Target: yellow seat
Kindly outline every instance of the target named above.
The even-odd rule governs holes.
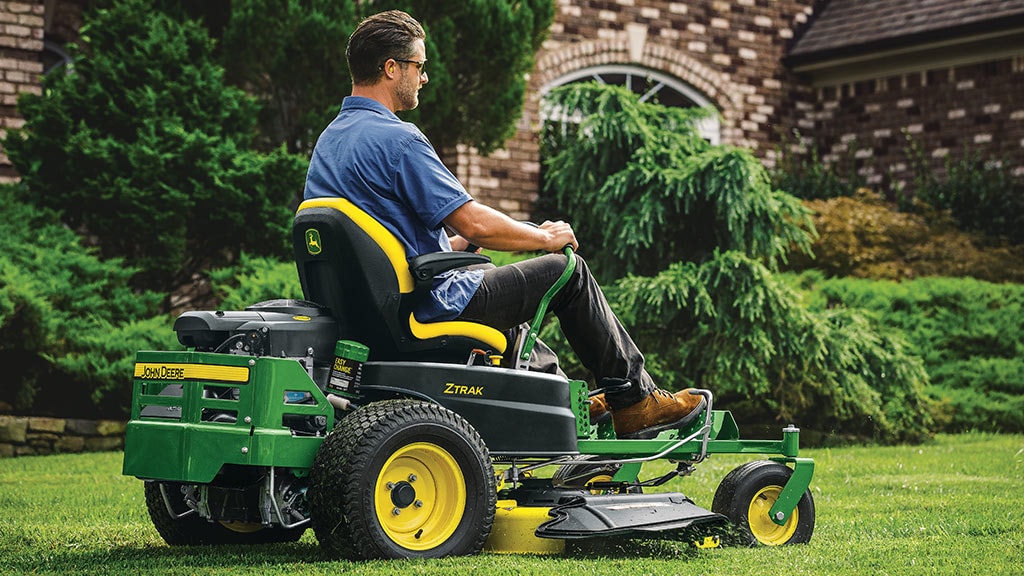
[[[474,348],[502,354],[508,344],[504,333],[485,325],[462,321],[419,323],[413,314],[416,304],[429,293],[433,276],[445,270],[488,261],[487,257],[469,253],[444,252],[420,256],[410,261],[401,242],[386,228],[368,214],[344,198],[318,198],[304,201],[298,208],[293,225],[293,244],[297,266],[305,298],[329,308],[339,324],[339,339],[356,340],[369,346],[373,360],[404,360],[451,361],[464,360]]]

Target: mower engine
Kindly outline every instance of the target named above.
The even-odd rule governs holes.
[[[332,362],[335,343],[337,339],[337,324],[327,308],[311,302],[300,300],[281,299],[261,302],[248,307],[243,311],[192,311],[183,313],[175,322],[174,329],[181,344],[197,351],[253,356],[267,356],[297,360],[322,390],[326,387]]]

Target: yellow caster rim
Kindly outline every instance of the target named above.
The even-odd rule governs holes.
[[[771,520],[769,513],[772,507],[778,499],[783,489],[779,486],[767,486],[758,491],[752,499],[748,511],[748,522],[751,533],[760,543],[771,546],[785,544],[794,536],[799,522],[799,512],[795,508],[785,524],[780,526]]]

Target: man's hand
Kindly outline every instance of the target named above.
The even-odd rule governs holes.
[[[562,221],[546,221],[539,226],[539,229],[550,233],[550,239],[544,249],[549,252],[557,252],[562,250],[565,246],[570,245],[574,250],[578,249],[578,244],[573,231],[571,225]]]
[[[448,238],[451,245],[453,251],[466,251],[473,245],[466,239],[461,236],[456,234]],[[474,251],[479,253],[479,247]]]

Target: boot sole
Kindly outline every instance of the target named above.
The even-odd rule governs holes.
[[[677,421],[645,428],[629,434],[616,435],[618,439],[652,439],[659,433],[666,430],[675,429],[679,429],[691,423],[706,410],[707,402],[705,398],[701,398],[700,404],[688,414],[681,419]]]

